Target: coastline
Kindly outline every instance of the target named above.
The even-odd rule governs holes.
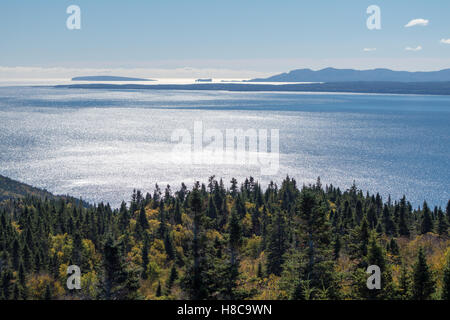
[[[351,82],[330,82],[329,83],[287,84],[274,85],[270,84],[212,83],[178,84],[156,84],[152,85],[134,84],[107,84],[101,83],[79,84],[56,85],[52,88],[96,89],[138,90],[186,90],[209,91],[257,92],[297,92],[320,93],[349,93],[372,94],[396,94],[429,95],[450,95],[450,82]]]

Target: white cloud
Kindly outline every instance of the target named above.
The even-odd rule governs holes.
[[[364,48],[363,51],[366,52],[370,52],[375,51],[378,49],[374,48]]]
[[[440,43],[445,44],[450,44],[450,38],[448,39],[442,39],[441,38]]]
[[[420,51],[422,50],[422,46],[418,45],[420,46],[414,47],[416,48],[410,47],[406,47],[405,50],[408,51]]]
[[[429,24],[429,20],[418,18],[420,19],[414,19],[408,22],[405,26],[405,27],[422,26],[427,26]]]

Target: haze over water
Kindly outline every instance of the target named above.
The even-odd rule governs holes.
[[[450,197],[450,96],[440,96],[327,94],[201,91],[127,90],[89,90],[42,87],[0,87],[0,174],[46,189],[57,194],[69,194],[93,202],[108,202],[117,207],[123,199],[128,201],[134,188],[150,193],[157,182],[163,190],[168,183],[174,192],[183,181],[190,187],[195,180],[206,182],[210,175],[222,178],[228,187],[231,178],[236,177],[240,183],[246,177],[252,176],[266,186],[271,179],[280,184],[285,175],[295,177],[299,185],[313,183],[319,175],[323,184],[331,184],[347,190],[355,180],[357,186],[365,191],[378,192],[385,198],[389,193],[394,201],[404,195],[416,206],[426,200],[431,205],[445,205]],[[255,166],[193,165],[175,164],[170,161],[174,145],[170,140],[173,130],[182,127],[193,133],[194,121],[202,121],[204,129],[220,129],[224,134],[226,129],[280,129],[280,168],[276,176],[262,176],[259,168]]]

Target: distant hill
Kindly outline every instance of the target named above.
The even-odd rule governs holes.
[[[111,76],[83,76],[79,77],[75,77],[70,80],[75,81],[156,81],[151,79],[135,78],[129,77]]]
[[[446,69],[438,71],[422,72],[395,71],[388,69],[356,70],[352,69],[345,69],[325,68],[325,69],[314,71],[310,69],[299,69],[265,78],[260,78],[249,80],[247,82],[349,82],[358,81],[409,82],[431,82],[450,81],[450,69]]]
[[[57,200],[61,199],[68,199],[73,200],[76,202],[81,201],[81,200],[68,196],[58,196],[51,193],[45,190],[30,186],[24,183],[19,182],[4,176],[0,175],[0,202],[5,200],[23,198],[27,196],[33,196],[41,198],[53,199]],[[89,206],[89,204],[83,201],[83,206],[85,207]]]

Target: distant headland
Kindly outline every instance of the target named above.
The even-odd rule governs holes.
[[[433,82],[450,81],[450,69],[445,69],[438,71],[422,71],[418,72],[398,71],[382,68],[366,70],[326,68],[324,69],[315,71],[310,69],[299,69],[279,74],[266,78],[259,78],[246,81],[249,82],[349,82],[364,81],[377,82],[381,81],[386,82]]]

